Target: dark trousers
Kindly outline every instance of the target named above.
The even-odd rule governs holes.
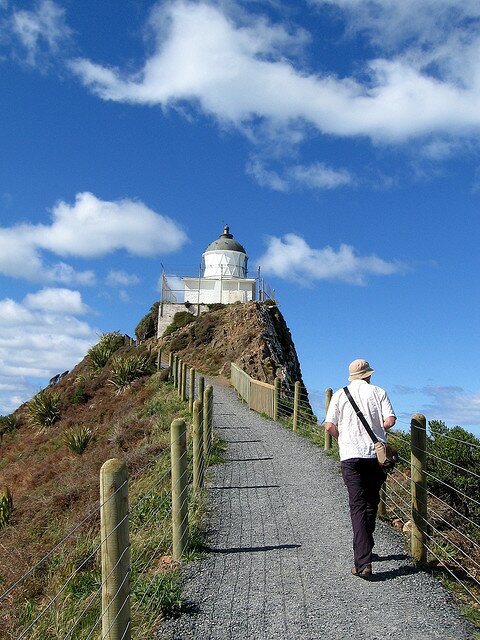
[[[381,469],[376,459],[352,458],[341,462],[342,476],[348,492],[350,512],[353,532],[354,567],[359,571],[367,564],[371,562],[372,551],[374,544],[373,534],[375,530],[377,509],[380,499],[380,488],[385,479],[385,474]]]

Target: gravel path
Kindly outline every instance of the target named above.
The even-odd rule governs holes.
[[[377,525],[375,549],[381,560],[374,563],[374,581],[367,582],[351,575],[351,532],[346,493],[337,463],[311,444],[275,423],[252,412],[238,400],[233,389],[214,384],[214,428],[227,441],[226,462],[216,467],[208,490],[212,509],[211,528],[208,537],[209,554],[185,569],[184,596],[188,606],[182,617],[166,621],[157,636],[158,640],[250,639],[355,640],[392,638],[398,640],[473,639],[473,628],[459,616],[451,600],[439,583],[425,573],[415,571],[404,551],[403,536],[381,522]]]

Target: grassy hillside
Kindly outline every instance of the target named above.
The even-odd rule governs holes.
[[[97,547],[99,540],[99,469],[107,459],[118,457],[127,462],[130,482],[132,565],[132,606],[138,606],[143,622],[135,631],[135,638],[148,637],[157,617],[179,605],[180,599],[176,573],[169,557],[170,535],[169,511],[170,505],[170,422],[176,417],[190,418],[186,407],[165,377],[165,371],[156,373],[155,354],[150,355],[147,346],[136,348],[125,345],[117,334],[113,334],[114,352],[104,348],[110,338],[104,337],[82,362],[56,385],[39,394],[0,424],[3,434],[1,444],[0,487],[11,492],[14,507],[7,526],[0,531],[0,593],[5,590],[54,548],[73,529],[77,527],[57,549],[11,593],[1,606],[0,633],[1,638],[17,637],[19,628],[27,626],[55,593],[67,582],[66,588],[58,604],[29,631],[29,638],[63,638],[93,597],[93,601],[71,637],[85,637],[100,612],[97,594],[101,580]],[[197,505],[191,505],[191,534],[195,537],[201,513]],[[80,452],[85,442],[82,432],[89,433],[84,451]]]

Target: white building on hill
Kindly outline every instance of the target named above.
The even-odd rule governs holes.
[[[184,289],[184,301],[193,304],[203,304],[245,302],[256,299],[256,278],[247,278],[247,267],[248,257],[243,246],[235,240],[229,231],[229,227],[225,226],[223,234],[209,245],[202,256],[203,266],[203,277],[186,277],[182,278]]]
[[[172,321],[177,312],[187,310],[194,315],[208,310],[208,306],[216,303],[229,304],[237,302],[249,302],[257,299],[262,301],[268,298],[275,298],[274,294],[260,277],[260,269],[258,276],[258,293],[256,288],[257,278],[248,278],[247,266],[248,258],[245,248],[233,238],[228,226],[225,226],[223,234],[210,244],[202,255],[202,265],[199,275],[195,277],[185,277],[179,278],[162,275],[162,290],[159,308],[157,337],[161,337],[165,329]]]

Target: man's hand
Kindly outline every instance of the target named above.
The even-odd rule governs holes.
[[[384,422],[384,429],[387,430],[394,426],[394,425],[396,421],[396,417],[394,416],[390,416],[386,418]]]
[[[336,425],[330,422],[326,422],[325,425],[325,430],[332,436],[336,438],[338,438],[339,433]]]

